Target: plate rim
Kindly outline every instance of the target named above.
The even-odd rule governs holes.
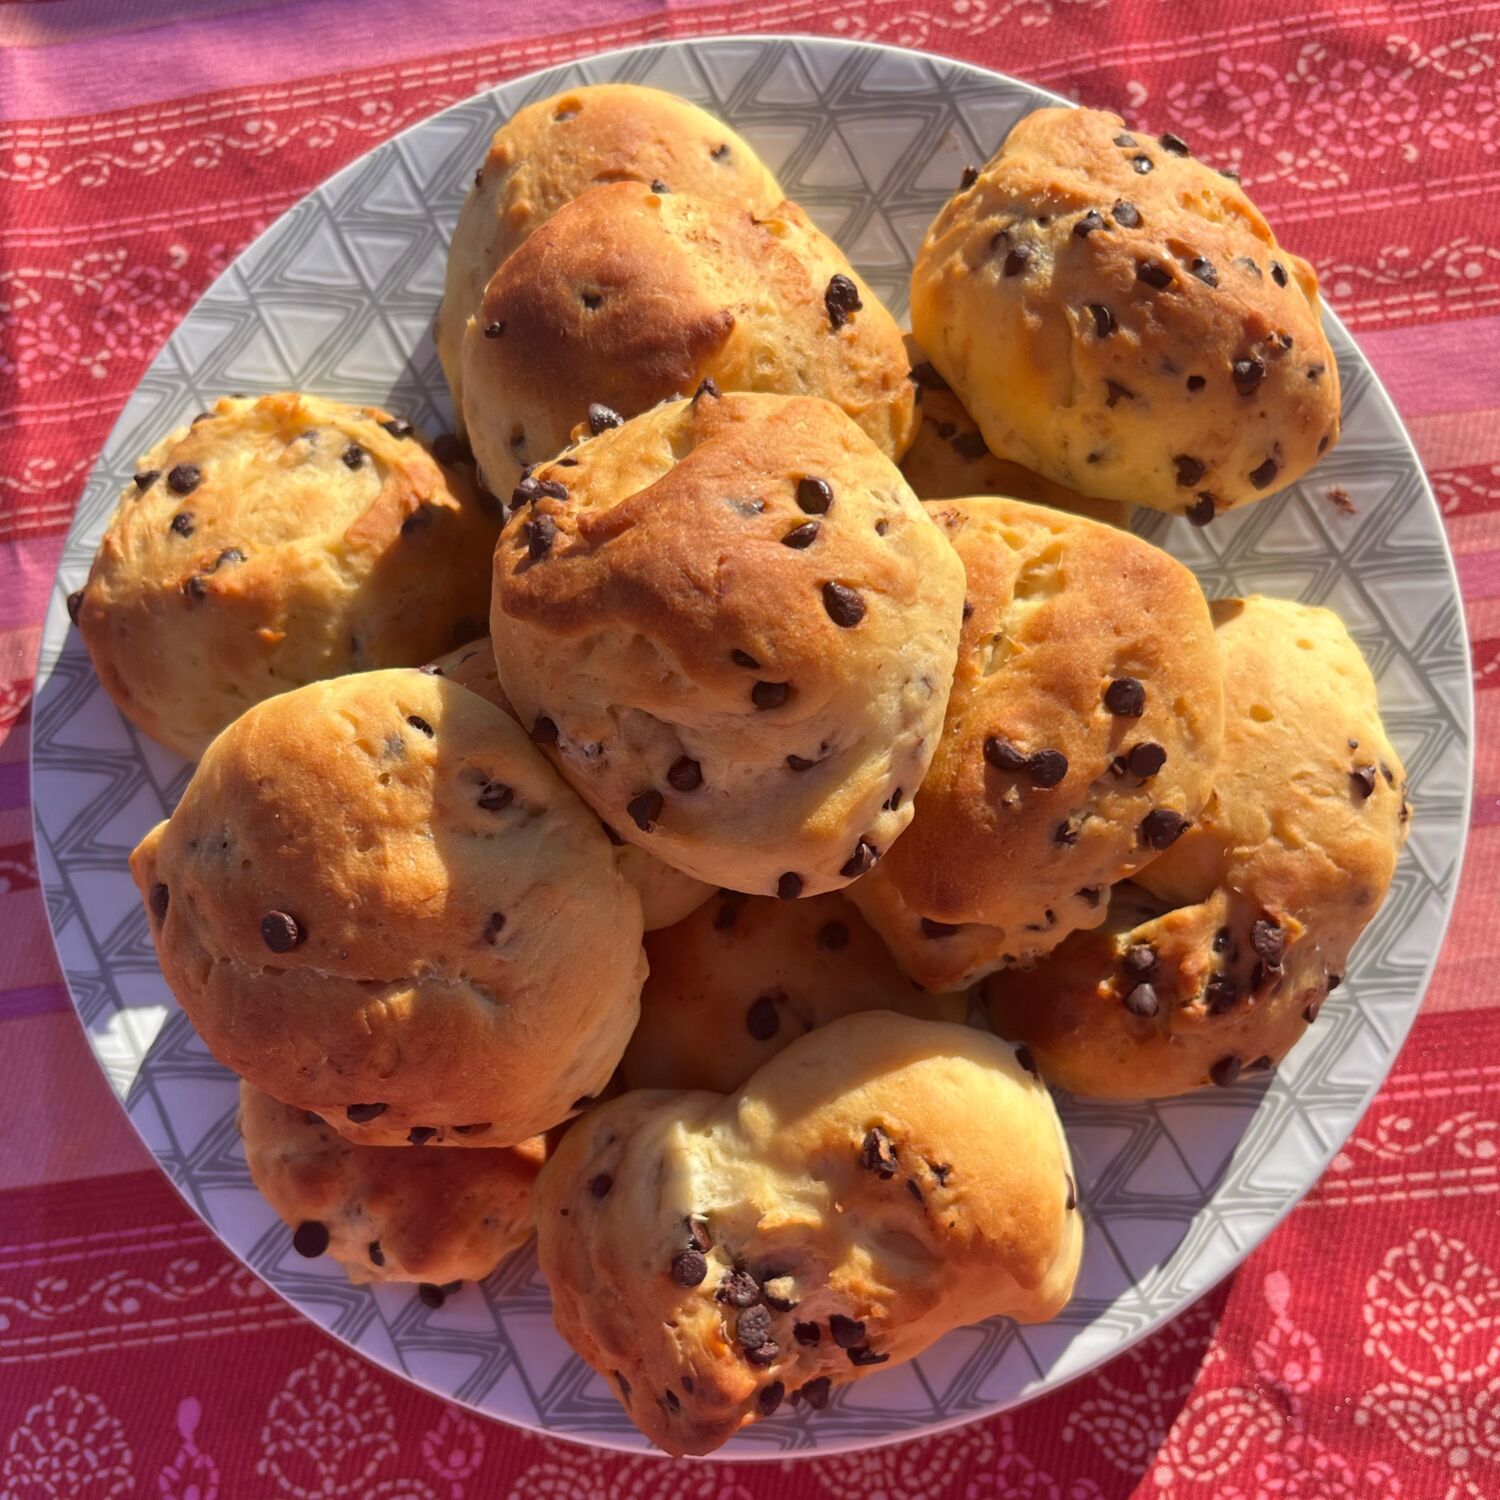
[[[1435,941],[1415,988],[1415,1001],[1403,1023],[1393,1031],[1384,1065],[1353,1107],[1349,1132],[1310,1158],[1306,1180],[1236,1248],[1224,1269],[1193,1293],[1044,1388],[887,1435],[850,1438],[807,1448],[756,1450],[731,1443],[691,1461],[738,1465],[803,1462],[934,1439],[1053,1395],[1130,1351],[1175,1321],[1235,1274],[1324,1177],[1332,1160],[1352,1136],[1386,1082],[1424,1006],[1450,933],[1469,850],[1477,754],[1472,645],[1454,553],[1440,506],[1417,447],[1378,370],[1320,290],[1320,311],[1349,341],[1369,375],[1372,390],[1412,466],[1435,519],[1447,584],[1461,621],[1462,690],[1457,696],[1465,763],[1460,811],[1461,833]],[[567,57],[489,85],[426,114],[367,148],[315,183],[237,251],[167,333],[122,404],[82,484],[63,541],[41,622],[27,746],[28,794],[32,839],[39,862],[43,842],[35,771],[40,699],[61,658],[71,625],[66,613],[68,550],[82,500],[141,383],[165,353],[175,336],[236,272],[236,268],[316,194],[369,159],[445,114],[506,89],[524,86],[563,69],[618,61],[637,54],[686,51],[715,44],[760,47],[786,42],[851,53],[875,52],[958,70],[988,84],[999,82],[1037,97],[1036,109],[1049,101],[1072,108],[1077,102],[1014,74],[935,51],[849,37],[833,37],[793,30],[745,33],[719,32],[655,39]],[[43,911],[47,936],[68,1001],[68,1011],[123,1120],[151,1160],[152,1167],[234,1261],[320,1333],[385,1374],[468,1415],[549,1440],[591,1450],[673,1462],[653,1446],[610,1434],[551,1428],[508,1413],[499,1415],[433,1389],[412,1373],[381,1360],[309,1314],[293,1297],[255,1269],[164,1167],[113,1084],[93,1044],[69,979],[42,879]],[[1244,1137],[1225,1161],[1226,1170],[1238,1157]]]

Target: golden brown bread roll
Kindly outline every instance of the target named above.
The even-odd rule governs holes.
[[[443,301],[437,320],[436,347],[452,393],[455,418],[462,421],[462,348],[464,329],[491,276],[527,237],[565,204],[593,186],[626,180],[724,203],[753,214],[769,213],[784,197],[774,177],[740,135],[697,106],[672,94],[632,84],[602,84],[571,89],[525,106],[496,131],[462,209],[449,248]]]
[[[1211,1083],[1229,1085],[1245,1071],[1275,1065],[1291,1050],[1343,974],[1350,949],[1383,900],[1410,822],[1402,763],[1384,734],[1370,672],[1339,619],[1328,610],[1254,596],[1212,604],[1226,683],[1225,746],[1211,798],[1190,830],[1116,895],[1107,927],[1073,936],[1033,971],[992,975],[985,990],[997,1029],[1029,1044],[1048,1080],[1081,1094],[1121,1098],[1162,1097]]]
[[[955,1022],[966,1019],[967,996],[922,994],[898,969],[877,936],[841,892],[789,903],[725,890],[684,920],[649,936],[645,945],[650,971],[641,996],[641,1018],[620,1066],[626,1088],[702,1089],[729,1094],[793,1040],[844,1015],[878,1009]]]
[[[538,469],[536,499],[513,514],[496,552],[491,626],[501,680],[516,710],[568,780],[614,830],[673,866],[711,883],[790,899],[846,885],[882,855],[911,817],[910,798],[935,748],[952,673],[962,604],[962,564],[888,458],[835,406],[813,398],[708,393],[666,405],[581,444],[570,458]]]
[[[486,483],[499,495],[509,495],[527,467],[556,457],[574,435],[587,435],[713,380],[719,389],[822,396],[842,408],[891,459],[900,459],[915,429],[914,400],[902,338],[894,321],[835,245],[791,202],[761,213],[676,193],[663,196],[635,182],[594,188],[555,213],[492,277],[464,336],[464,396],[467,430]]]
[[[928,232],[912,273],[914,335],[977,421],[992,452],[1084,494],[1148,505],[1206,523],[1217,513],[1275,492],[1303,474],[1339,435],[1339,374],[1319,318],[1316,274],[1307,262],[1285,250],[1240,185],[1194,160],[1178,137],[1136,135],[1106,111],[1048,108],[1022,119],[981,173],[943,209]]]
[[[733,1095],[635,1091],[594,1109],[569,1129],[537,1181],[538,1251],[560,1333],[613,1387],[632,1419],[658,1447],[674,1455],[709,1453],[749,1422],[773,1416],[785,1401],[825,1405],[832,1386],[915,1357],[953,1327],[1001,1314],[1031,1323],[1053,1318],[1069,1300],[1081,1253],[1082,1228],[1068,1151],[1049,1093],[1010,1046],[976,1029],[879,1012],[844,1017],[790,1044]]]
[[[165,978],[215,1058],[277,1099],[322,1115],[347,1138],[368,1144],[513,1145],[556,1124],[607,1082],[634,1028],[645,967],[639,898],[617,871],[602,830],[508,717],[473,692],[410,668],[358,674],[298,689],[251,708],[210,745],[171,818],[144,837],[131,859]]]
[[[1025,963],[1052,949],[1072,930],[1096,926],[1105,916],[1107,889],[1151,860],[1189,825],[1209,793],[1223,735],[1220,665],[1207,606],[1193,574],[1165,553],[1129,533],[1080,517],[1003,498],[975,498],[927,507],[953,543],[967,572],[967,609],[955,680],[937,753],[916,797],[912,825],[886,856],[849,894],[910,976],[930,989],[954,989],[1003,964]]]
[[[409,425],[374,407],[355,407],[293,392],[254,398],[228,398],[151,449],[111,518],[84,589],[69,604],[103,685],[123,713],[151,738],[192,760],[215,735],[253,703],[308,682],[371,668],[414,665],[482,629],[489,587],[487,559],[499,529],[499,507],[477,489],[467,464],[443,470]]]
[[[545,1156],[545,1142],[539,1137],[512,1148],[458,1151],[418,1151],[403,1147],[358,1145],[341,1136],[316,1115],[280,1103],[241,1080],[238,1123],[252,1180],[293,1233],[294,1249],[309,1257],[325,1253],[344,1265],[351,1282],[418,1282],[439,1290],[454,1282],[482,1279],[533,1233],[532,1188]]]

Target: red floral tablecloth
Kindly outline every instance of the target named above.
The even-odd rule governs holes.
[[[992,1497],[1500,1495],[1500,676],[1500,2],[1131,3],[1127,0],[583,0],[110,0],[0,0],[0,1495],[6,1500],[290,1497],[467,1500],[488,1496],[983,1500]],[[942,1437],[840,1459],[734,1467],[608,1456],[479,1422],[378,1372],[304,1323],[226,1256],[152,1168],[88,1057],[48,941],[28,812],[28,714],[44,598],[86,471],[142,369],[195,297],[248,240],[321,178],[409,122],[507,76],[615,45],[697,32],[808,31],[932,49],[997,67],[1242,158],[1248,181],[1286,240],[1309,257],[1391,389],[1433,477],[1460,565],[1478,687],[1479,766],[1468,862],[1453,930],[1421,1018],[1380,1098],[1317,1188],[1231,1281],[1137,1351],[1023,1411]]]

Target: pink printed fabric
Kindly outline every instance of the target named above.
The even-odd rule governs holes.
[[[1146,4],[1120,0],[582,0],[478,5],[456,0],[0,0],[0,1497],[39,1500],[529,1496],[647,1500],[988,1500],[992,1497],[1500,1497],[1500,449],[1500,3]],[[1215,160],[1239,164],[1286,241],[1309,256],[1406,417],[1440,499],[1458,562],[1475,660],[1479,745],[1474,817],[1458,912],[1425,1009],[1384,1090],[1316,1190],[1229,1282],[1132,1354],[1018,1412],[935,1438],[847,1457],[731,1467],[602,1454],[483,1423],[401,1384],[341,1349],[273,1297],[191,1218],[132,1137],[79,1037],[48,940],[31,837],[26,746],[41,615],[62,540],[92,459],[149,359],[210,280],[255,234],[336,168],[416,119],[516,73],[638,40],[735,31],[803,31],[929,49],[1006,70],[1068,95],[1177,128]]]

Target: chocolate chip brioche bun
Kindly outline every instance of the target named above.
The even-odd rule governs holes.
[[[489,557],[499,530],[499,508],[477,489],[471,466],[442,467],[409,424],[373,407],[355,407],[303,394],[283,393],[255,399],[227,398],[150,450],[108,524],[84,587],[69,604],[103,686],[126,717],[152,739],[193,760],[230,721],[262,699],[312,681],[371,668],[415,665],[481,629],[488,603]]]
[[[1119,1098],[1164,1097],[1212,1083],[1226,1087],[1246,1072],[1273,1066],[1292,1048],[1342,977],[1353,943],[1381,905],[1411,817],[1402,763],[1382,729],[1373,679],[1354,642],[1331,611],[1254,595],[1212,604],[1226,687],[1224,749],[1212,795],[1190,829],[1116,897],[1107,926],[1071,938],[1030,972],[994,974],[985,986],[996,1028],[1027,1043],[1049,1080],[1079,1094]]]
[[[570,459],[537,469],[534,501],[514,512],[495,554],[492,630],[501,681],[523,724],[610,828],[677,868],[716,885],[789,899],[838,888],[868,870],[911,819],[910,799],[936,748],[955,658],[963,595],[963,564],[891,463],[836,406],[812,398],[703,392],[692,400],[669,403],[580,445]]]
[[[525,106],[496,131],[461,211],[449,249],[443,299],[437,320],[436,345],[458,418],[462,412],[462,347],[465,326],[492,275],[529,235],[568,202],[596,185],[620,181],[640,183],[662,193],[687,194],[758,215],[772,212],[784,197],[774,177],[743,138],[699,107],[670,93],[631,84],[604,84],[571,89]]]
[[[626,842],[606,823],[603,828],[614,850],[614,857],[621,874],[635,887],[641,900],[645,930],[649,931],[674,925],[713,896],[715,888],[663,863],[643,849]],[[514,719],[515,714],[501,686],[490,639],[486,637],[459,647],[425,669],[476,692]]]
[[[645,943],[650,970],[641,998],[641,1019],[620,1066],[626,1088],[735,1090],[776,1053],[801,1036],[846,1014],[883,1009],[961,1024],[968,1010],[965,995],[923,995],[900,971],[855,907],[838,892],[792,903],[724,891],[678,924],[650,935]]]
[[[957,989],[1001,964],[1024,964],[1049,951],[1074,930],[1096,926],[1106,914],[1106,889],[1144,866],[1188,830],[1210,792],[1224,732],[1219,657],[1206,601],[1191,573],[1167,554],[1129,533],[1080,517],[1004,498],[973,498],[927,507],[958,553],[967,573],[967,607],[955,679],[937,752],[914,800],[912,827],[850,895],[910,977],[931,990]]]
[[[464,397],[467,429],[486,482],[497,494],[508,495],[525,468],[557,456],[574,435],[602,430],[712,379],[721,390],[815,395],[830,400],[854,420],[889,458],[900,459],[915,430],[914,398],[902,339],[895,322],[832,242],[791,202],[758,213],[685,194],[659,194],[636,182],[594,188],[556,212],[491,278],[464,337]]]
[[[908,339],[908,351],[913,357],[913,380],[917,390],[919,425],[916,437],[900,463],[903,474],[916,496],[925,503],[991,494],[1035,502],[1128,529],[1131,508],[1121,502],[1087,497],[990,453],[979,428],[945,380]]]
[[[1020,120],[990,163],[938,214],[919,252],[912,277],[912,321],[916,337],[976,419],[990,451],[1083,494],[1150,506],[1206,523],[1218,513],[1273,493],[1296,480],[1339,435],[1339,373],[1320,323],[1316,274],[1306,261],[1285,251],[1239,183],[1197,162],[1177,136],[1137,136],[1107,111],[1048,108]]]
[[[281,1103],[241,1080],[238,1124],[251,1177],[270,1205],[291,1230],[294,1249],[311,1258],[324,1253],[344,1265],[351,1282],[417,1282],[439,1291],[454,1282],[481,1279],[533,1234],[532,1189],[546,1153],[541,1137],[512,1148],[430,1152],[354,1144],[316,1115]]]
[[[1082,1228],[1066,1143],[1049,1093],[1012,1048],[985,1032],[881,1011],[843,1017],[789,1045],[733,1093],[633,1091],[592,1111],[571,1128],[537,1180],[538,1252],[560,1333],[612,1386],[632,1419],[654,1444],[673,1456],[711,1452],[748,1423],[773,1417],[785,1402],[822,1409],[833,1387],[917,1356],[951,1328],[1001,1314],[1027,1324],[1055,1317],[1070,1297],[1081,1254]]]
[[[514,1145],[556,1124],[607,1082],[634,1028],[645,967],[639,898],[618,872],[600,827],[503,712],[445,679],[410,669],[364,673],[298,689],[252,708],[211,744],[170,819],[148,834],[131,857],[164,976],[215,1058],[273,1097],[324,1117],[341,1135],[364,1144]]]

